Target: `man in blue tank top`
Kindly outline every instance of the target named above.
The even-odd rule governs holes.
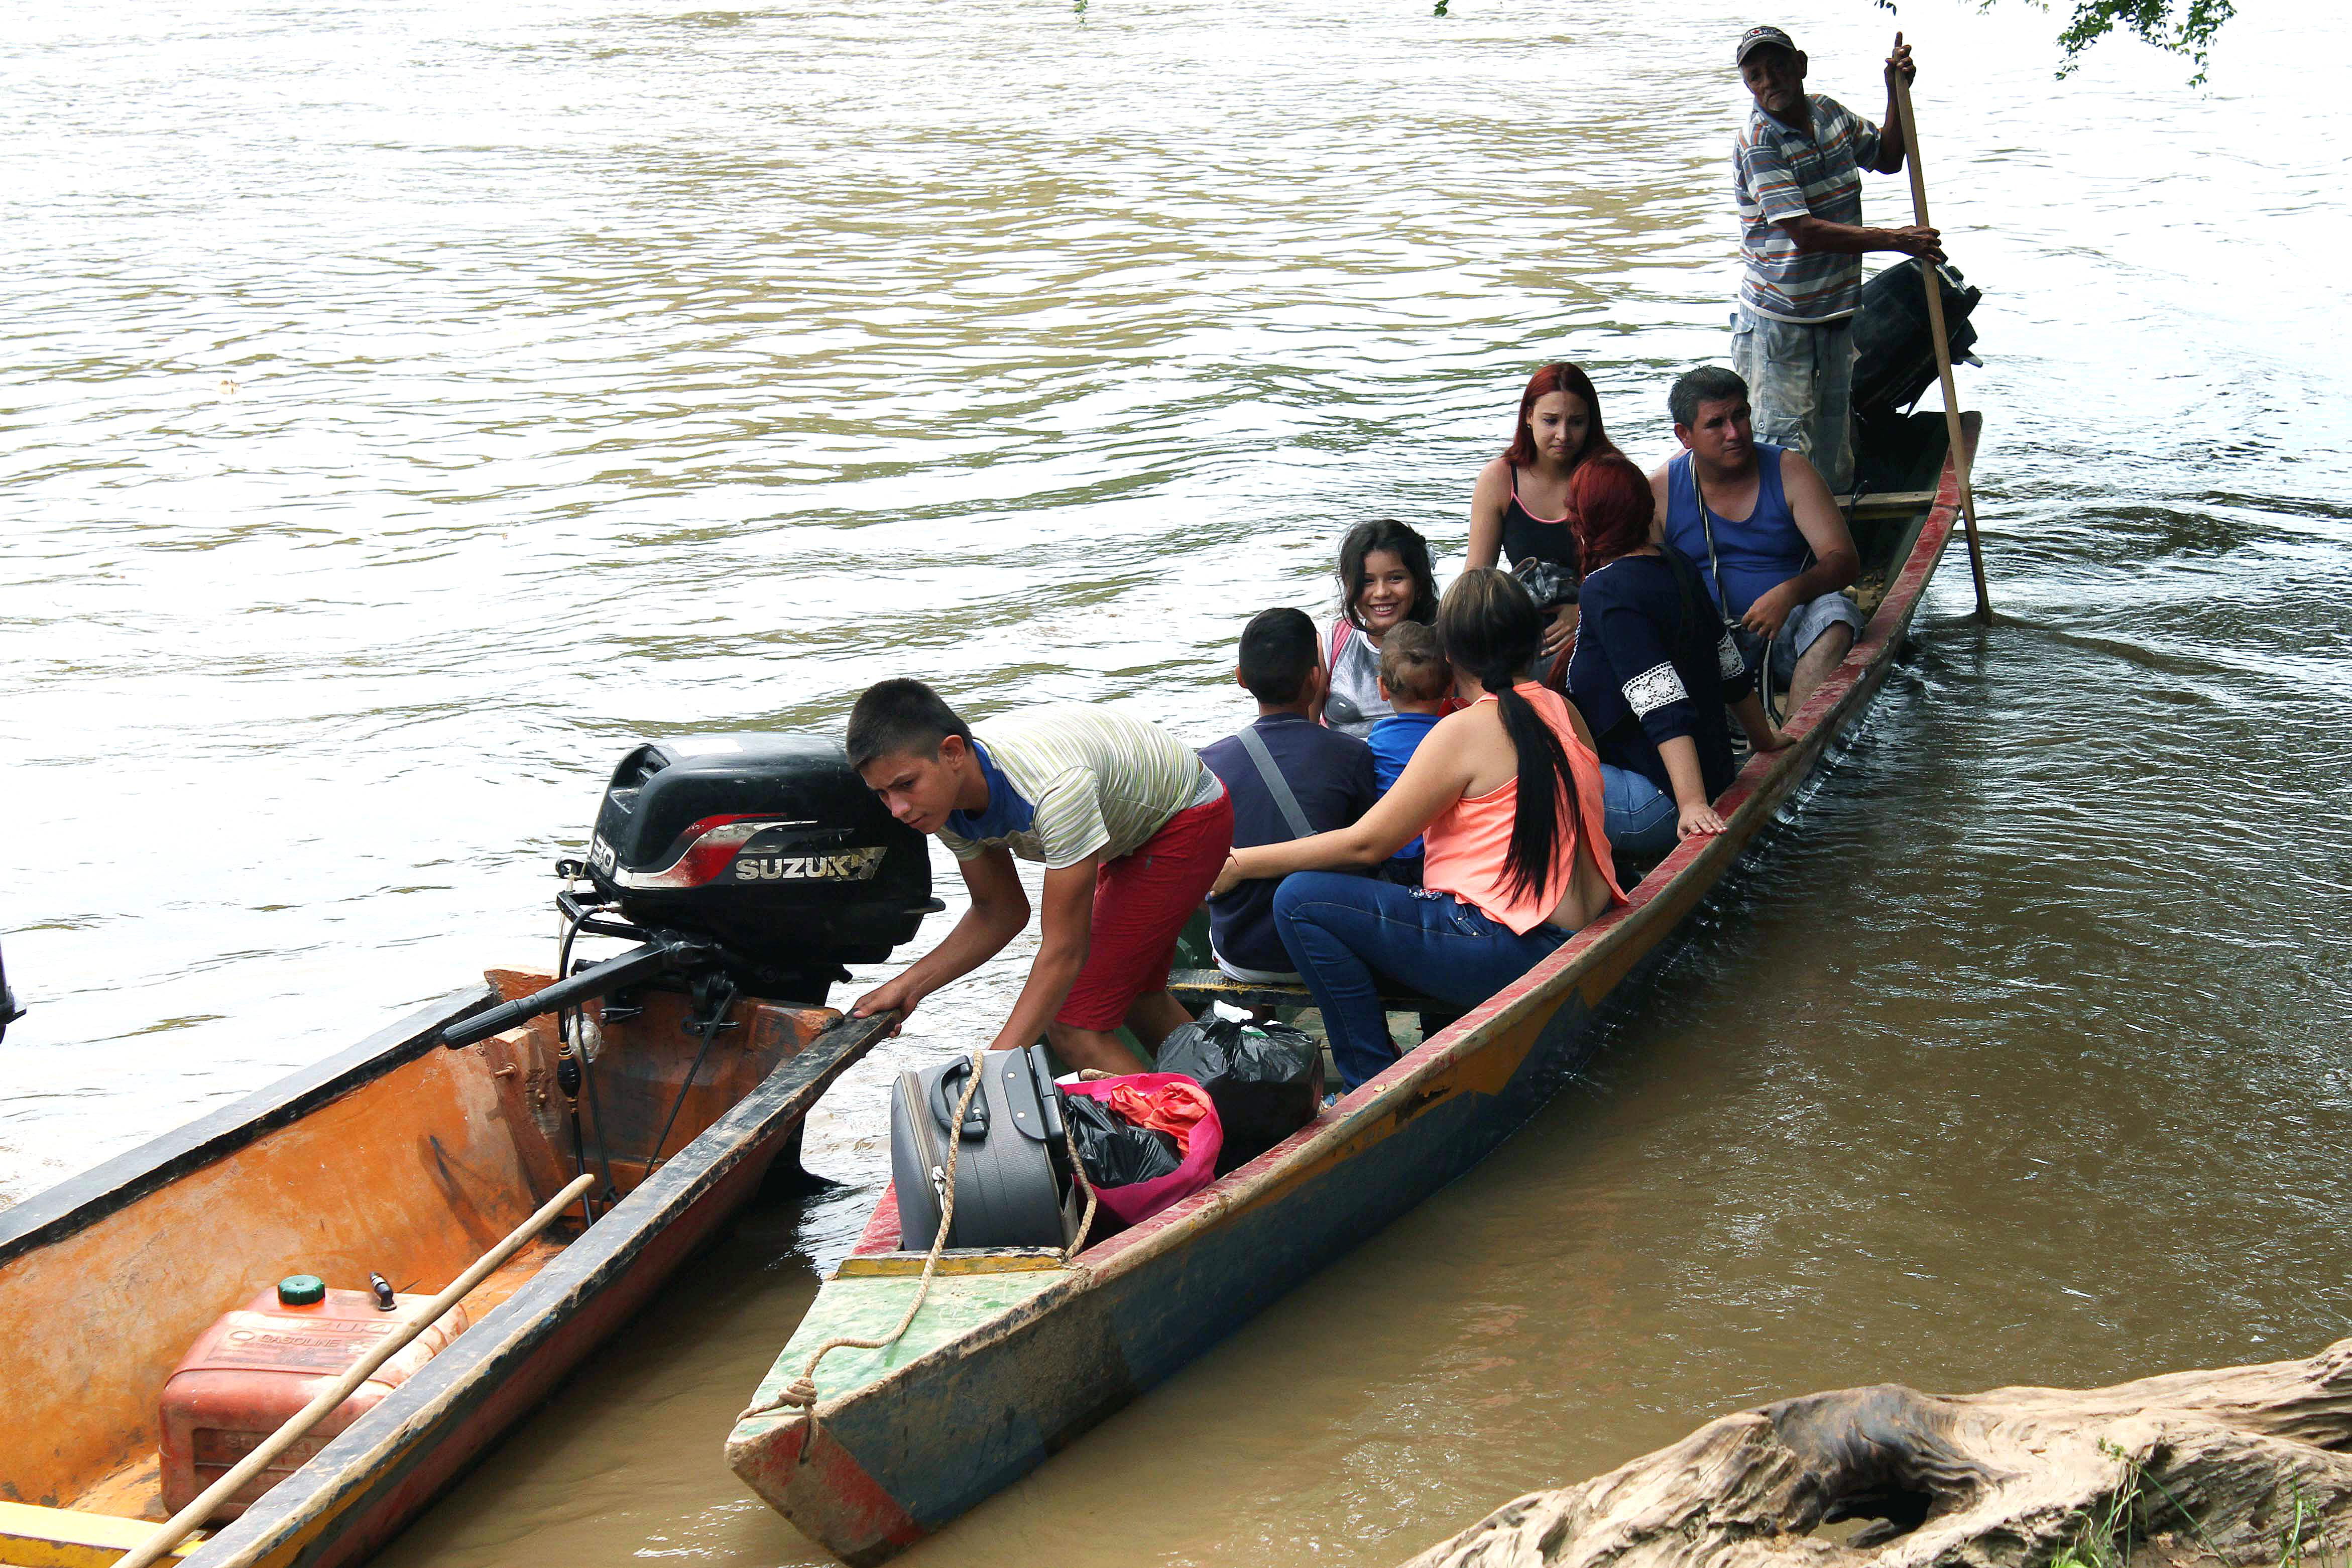
[[[1801,452],[1756,441],[1747,385],[1738,374],[1719,367],[1702,367],[1679,377],[1668,395],[1675,435],[1685,449],[1650,476],[1665,538],[1695,563],[1721,612],[1736,624],[1752,672],[1769,647],[1771,685],[1788,693],[1787,710],[1793,714],[1849,651],[1866,622],[1854,601],[1841,591],[1859,575],[1859,555],[1829,487]]]

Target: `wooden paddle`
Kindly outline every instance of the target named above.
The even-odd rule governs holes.
[[[1958,486],[1976,595],[1978,619],[1990,622],[1991,616],[1968,460],[1964,454],[1964,439],[1941,296],[1941,283],[1938,267],[1923,262],[1922,270],[1947,420],[1949,446]],[[1916,225],[1929,228],[1930,223],[1921,156],[1921,140],[1907,78],[1898,70],[1890,73],[1907,139],[1907,163]]]
[[[210,1518],[214,1511],[334,1409],[391,1358],[555,1219],[593,1185],[593,1176],[584,1174],[567,1186],[435,1298],[371,1351],[202,1494],[117,1562],[116,1568],[149,1568]]]

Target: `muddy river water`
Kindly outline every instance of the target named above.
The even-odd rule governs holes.
[[[1670,375],[1725,350],[1734,8],[1504,0],[1342,7],[1296,0],[894,0],[776,9],[432,0],[357,5],[10,6],[0,363],[0,813],[8,971],[34,1011],[0,1049],[0,1197],[15,1199],[357,1039],[493,961],[550,961],[549,861],[582,841],[604,773],[635,737],[830,724],[870,679],[919,673],[981,713],[1031,699],[1128,695],[1202,743],[1243,721],[1229,649],[1246,610],[1328,601],[1328,561],[1346,523],[1394,513],[1460,553],[1469,487],[1531,363],[1566,354],[1591,368],[1621,444],[1657,455]],[[1693,938],[1576,1085],[1492,1160],[917,1554],[919,1563],[1387,1563],[1525,1489],[1601,1469],[1743,1402],[1854,1382],[2080,1381],[2308,1352],[2344,1332],[2352,1302],[2352,1011],[2342,990],[2352,919],[2352,406],[2341,173],[2352,74],[2317,5],[2247,7],[2199,92],[2180,64],[2119,44],[2053,84],[2053,19],[2021,5],[1803,0],[1780,16],[1812,50],[1815,85],[1877,114],[1876,62],[1897,19],[1918,42],[1937,214],[1984,301],[1980,486],[1999,622],[1973,625],[1957,549],[1867,728],[1696,921]],[[887,1074],[984,1036],[1018,983],[1022,950],[947,995],[831,1096],[810,1137],[827,1195],[755,1214],[386,1556],[392,1565],[822,1561],[724,1469],[719,1440],[874,1196]],[[1873,180],[1870,211],[1896,222],[1902,184]]]

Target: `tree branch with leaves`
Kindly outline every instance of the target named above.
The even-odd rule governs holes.
[[[2062,78],[2075,69],[2084,50],[2119,27],[2156,47],[2191,60],[2196,68],[2190,85],[2202,86],[2208,75],[2210,46],[2219,30],[2234,14],[2232,0],[2076,0],[2074,15],[2057,40],[2063,54],[2058,73]]]

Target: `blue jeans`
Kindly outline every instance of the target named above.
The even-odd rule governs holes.
[[[1638,862],[1655,862],[1672,852],[1678,841],[1678,808],[1673,797],[1660,790],[1646,775],[1604,763],[1601,768],[1603,784],[1604,831],[1615,854]]]
[[[1522,936],[1448,893],[1334,873],[1301,872],[1284,878],[1272,905],[1276,929],[1321,1012],[1337,1067],[1347,1089],[1353,1090],[1396,1061],[1379,993],[1381,977],[1467,1009],[1484,1001],[1562,945],[1568,934],[1546,923]]]

